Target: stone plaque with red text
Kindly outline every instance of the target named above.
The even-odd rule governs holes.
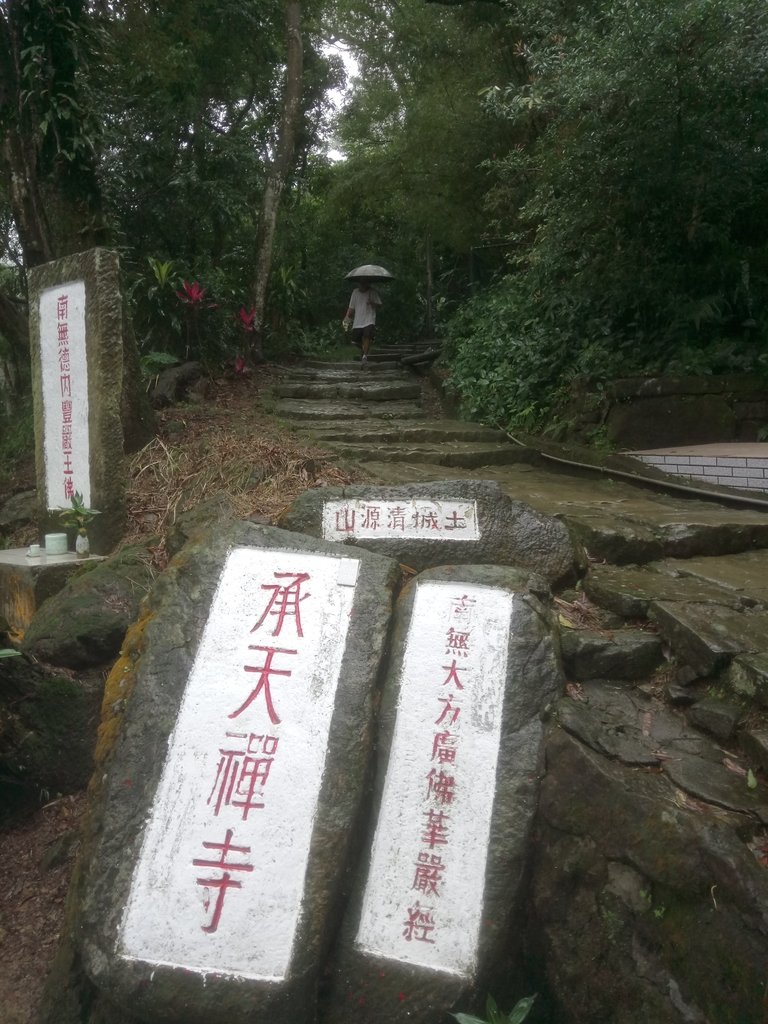
[[[98,837],[88,855],[80,954],[101,1005],[130,998],[137,1020],[175,1019],[184,1007],[184,1021],[229,1024],[303,1020],[309,1014],[321,962],[332,934],[372,748],[376,681],[398,572],[389,559],[250,524],[236,523],[223,528],[219,536],[187,545],[155,588],[148,610],[141,652],[128,684],[133,688],[120,741],[107,771]]]
[[[553,584],[575,579],[580,557],[564,524],[503,493],[494,481],[461,479],[389,486],[357,485],[345,487],[314,488],[301,494],[281,517],[280,525],[289,529],[389,555],[419,571],[426,568],[450,564],[486,564],[509,565],[535,572]]]
[[[527,576],[515,570],[490,566],[459,566],[425,571],[410,584],[398,604],[393,650],[382,705],[379,768],[369,856],[361,871],[336,955],[330,1022],[432,1021],[471,997],[478,979],[500,968],[509,951],[508,938],[521,883],[543,761],[543,714],[563,686],[550,615]]]
[[[73,495],[80,494],[86,506],[100,510],[88,529],[93,553],[105,554],[121,539],[125,521],[125,474],[124,455],[129,435],[134,448],[146,443],[151,433],[151,422],[145,412],[146,398],[138,384],[139,371],[134,342],[125,319],[117,253],[104,249],[94,249],[30,269],[30,328],[35,425],[37,480],[41,533],[61,530],[55,513],[70,506]],[[71,530],[70,546],[74,551],[74,534]]]

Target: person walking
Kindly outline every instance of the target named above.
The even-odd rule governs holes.
[[[372,287],[370,281],[360,278],[351,296],[343,322],[345,329],[352,325],[352,343],[362,348],[361,362],[367,362],[370,348],[374,340],[377,310],[382,306],[381,297],[376,289]]]

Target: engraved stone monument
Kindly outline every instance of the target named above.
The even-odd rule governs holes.
[[[392,486],[355,485],[342,488],[315,488],[300,495],[283,515],[280,526],[346,544],[365,547],[394,557],[417,570],[447,564],[496,564],[517,566],[540,574],[552,584],[575,579],[579,555],[564,524],[506,496],[494,481],[451,480]]]
[[[86,842],[72,905],[82,905],[49,986],[48,1024],[163,1020],[199,1024],[267,1024],[313,1020],[317,978],[340,910],[340,891],[350,860],[372,747],[376,681],[398,569],[389,559],[246,523],[238,523],[187,547],[154,588],[131,660],[120,659],[108,682],[101,737],[117,734],[116,708],[128,707],[121,737],[112,755],[102,738],[92,833]],[[55,991],[70,990],[71,1006],[53,1008]]]
[[[541,584],[510,568],[461,566],[426,571],[411,583],[398,604],[394,646],[382,703],[379,758],[370,854],[360,875],[334,959],[333,990],[326,1020],[339,1024],[353,1019],[361,1024],[442,1021],[444,1013],[471,997],[480,978],[487,978],[509,958],[509,932],[520,887],[543,763],[543,712],[563,686],[549,615],[535,593]]]
[[[152,432],[152,421],[141,385],[137,357],[125,315],[117,254],[104,249],[96,249],[70,256],[30,270],[30,318],[38,496],[41,508],[41,531],[60,529],[54,511],[69,506],[74,494],[81,494],[85,505],[101,511],[88,530],[93,552],[106,553],[121,538],[125,519],[124,496],[125,486],[124,453],[146,444]]]

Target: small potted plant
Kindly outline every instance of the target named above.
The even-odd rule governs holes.
[[[71,509],[63,508],[59,514],[62,525],[66,528],[77,528],[77,534],[75,548],[78,557],[87,558],[90,552],[90,547],[87,529],[90,523],[95,516],[100,514],[99,510],[88,508],[84,505],[83,495],[79,492],[75,492],[71,499]]]

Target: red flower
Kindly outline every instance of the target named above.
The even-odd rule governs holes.
[[[251,332],[255,331],[256,308],[252,307],[249,312],[244,306],[241,306],[238,315],[241,325],[246,331]]]
[[[206,290],[200,286],[199,282],[193,282],[183,281],[183,291],[177,290],[176,295],[185,303],[191,305],[196,305],[202,302]]]

